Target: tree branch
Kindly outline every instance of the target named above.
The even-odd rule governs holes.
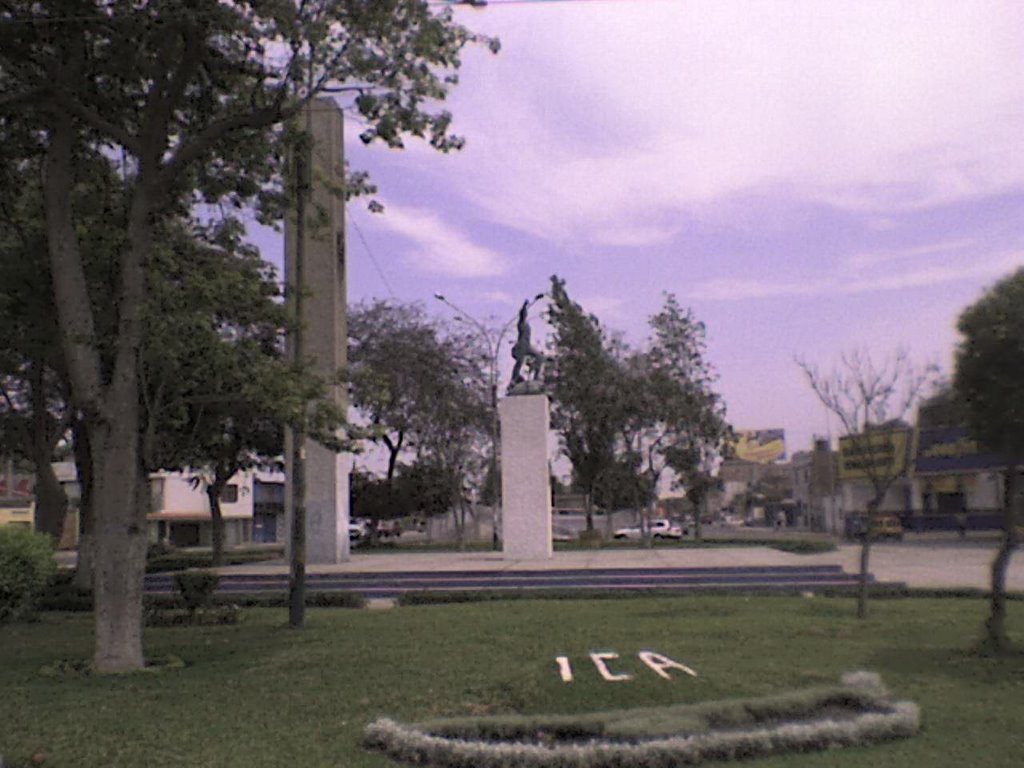
[[[139,139],[122,127],[108,120],[98,113],[88,108],[62,89],[54,89],[52,93],[57,105],[62,108],[70,115],[79,119],[102,134],[106,134],[111,139],[137,157],[141,154],[142,144]]]

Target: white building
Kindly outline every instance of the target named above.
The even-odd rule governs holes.
[[[184,472],[157,472],[150,475],[151,506],[147,518],[147,534],[150,542],[165,542],[174,546],[212,546],[212,520],[207,492],[207,475],[201,471],[191,470]],[[226,546],[236,546],[256,542],[274,542],[282,535],[284,473],[277,471],[247,470],[236,474],[221,493],[220,508],[224,521]],[[66,462],[54,466],[72,504],[77,508],[80,494],[74,463]]]

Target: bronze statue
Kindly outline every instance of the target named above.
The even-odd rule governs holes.
[[[531,343],[531,332],[527,316],[531,301],[524,301],[519,313],[517,324],[518,337],[512,349],[512,356],[515,362],[509,387],[510,391],[518,385],[523,384],[526,380],[522,373],[525,365],[533,381],[540,381],[543,371],[544,357]]]

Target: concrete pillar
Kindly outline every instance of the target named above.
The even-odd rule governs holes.
[[[550,479],[548,439],[549,425],[549,400],[545,394],[509,395],[498,404],[501,422],[502,538],[504,556],[508,559],[527,560],[550,559],[553,555]]]
[[[347,360],[347,307],[344,202],[338,194],[343,184],[343,113],[331,98],[313,100],[308,108],[308,123],[312,136],[312,159],[311,190],[307,207],[304,268],[304,286],[294,286],[296,243],[294,212],[285,222],[285,281],[289,289],[303,290],[304,355],[314,361],[316,371],[325,378],[332,378]],[[329,451],[308,439],[305,445],[306,477],[306,559],[308,564],[329,564],[347,561],[350,555],[348,532],[350,457]],[[282,533],[287,541],[291,523],[291,441],[288,435],[286,448],[285,529]],[[335,387],[331,395],[343,409],[347,403],[344,387]],[[304,112],[298,119],[305,125],[307,116]]]

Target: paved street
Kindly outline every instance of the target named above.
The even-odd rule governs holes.
[[[548,561],[505,560],[501,553],[483,552],[457,553],[355,553],[348,563],[328,566],[309,566],[310,574],[357,573],[572,570],[577,569],[706,568],[747,568],[761,566],[792,566],[837,565],[850,575],[859,571],[859,545],[842,544],[836,552],[808,555],[791,554],[766,547],[729,547],[698,549],[660,547],[652,550],[622,549],[558,552]],[[939,539],[931,542],[877,543],[872,548],[869,569],[878,581],[902,582],[912,587],[973,587],[983,589],[989,585],[990,566],[995,550],[995,541]],[[221,572],[235,574],[287,574],[285,563],[278,561],[227,567]],[[1009,589],[1024,591],[1024,554],[1017,553],[1011,562],[1007,583]]]

